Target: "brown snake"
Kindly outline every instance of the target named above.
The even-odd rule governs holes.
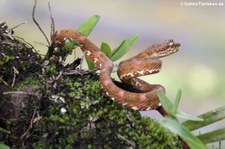
[[[113,68],[113,64],[111,60],[93,43],[87,38],[80,33],[74,30],[70,29],[64,29],[56,32],[53,36],[53,44],[57,45],[57,48],[61,48],[64,46],[66,39],[72,40],[79,43],[82,50],[96,65],[100,70],[99,79],[103,89],[107,95],[114,101],[119,104],[123,105],[134,110],[149,110],[158,109],[162,108],[159,99],[157,95],[157,91],[166,92],[163,86],[156,84],[150,84],[136,77],[157,73],[160,71],[162,63],[159,58],[167,56],[176,52],[179,50],[180,44],[176,43],[172,40],[166,42],[161,44],[152,45],[142,52],[135,56],[127,60],[120,62],[118,70],[118,75],[122,82],[135,88],[142,91],[143,93],[130,92],[122,89],[115,85],[110,76]],[[158,111],[163,115],[166,113]]]

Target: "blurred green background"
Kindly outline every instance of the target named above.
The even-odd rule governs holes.
[[[108,43],[114,48],[124,39],[128,38],[134,34],[138,34],[140,38],[131,51],[123,59],[133,56],[153,43],[161,43],[168,39],[173,39],[177,42],[181,42],[181,48],[178,53],[162,59],[163,63],[162,71],[158,74],[152,76],[142,77],[152,83],[159,83],[165,86],[169,98],[174,99],[179,88],[182,88],[183,94],[180,109],[191,114],[197,115],[216,108],[225,104],[225,39],[225,2],[223,6],[181,6],[179,1],[168,1],[164,0],[160,1],[146,0],[142,0],[138,1],[134,0],[113,1],[99,0],[52,0],[51,3],[53,16],[55,21],[56,29],[75,28],[91,16],[97,14],[102,17],[89,38],[98,45],[103,41]],[[31,15],[34,0],[0,0],[0,21],[7,21],[11,28],[26,20],[28,23],[15,29],[15,34],[23,38],[34,45],[37,50],[44,54],[47,50],[47,48],[36,43],[47,43],[41,33],[32,21]],[[50,23],[49,12],[46,0],[39,0],[36,11],[36,18],[48,36],[50,34]],[[222,127],[225,123],[218,123],[215,127]],[[77,52],[77,56],[81,56],[82,52]],[[144,112],[143,115],[149,115],[149,112]],[[70,60],[74,58],[73,55]]]

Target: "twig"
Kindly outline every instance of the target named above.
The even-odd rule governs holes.
[[[50,2],[48,2],[48,6],[50,14],[51,22],[51,34],[50,32],[51,41],[53,42],[54,37],[53,37],[55,33],[55,25],[54,20],[52,14]]]
[[[59,73],[59,75],[53,78],[54,83],[53,86],[55,89],[57,86],[57,82],[61,77],[63,73],[62,69]]]
[[[9,88],[10,88],[7,82],[6,82],[1,78],[0,77],[0,81],[4,83],[3,84]]]
[[[136,148],[135,142],[129,140],[123,136],[119,134],[117,134],[118,138],[119,138],[125,141],[129,144],[134,148]]]
[[[24,39],[20,37],[16,36],[14,36],[16,39],[21,40],[21,41],[26,43],[26,44],[30,46],[30,48],[32,48],[37,54],[38,52],[31,43],[30,43]],[[41,55],[41,54],[40,53],[40,55]]]
[[[3,95],[16,94],[21,94],[32,95],[36,95],[38,94],[28,92],[20,91],[6,91],[8,92],[3,92]]]
[[[10,32],[12,32],[12,30],[18,27],[27,23],[27,21],[25,21],[9,29]]]
[[[59,73],[59,75],[55,77],[55,80],[59,80],[63,73],[62,69]]]
[[[4,129],[0,127],[0,132],[9,134],[12,133],[8,130]]]
[[[39,115],[36,111],[36,109],[35,109],[31,119],[30,124],[28,128],[24,134],[20,137],[21,139],[21,140],[27,135],[31,128],[32,129],[33,128],[33,124],[37,122],[42,119],[42,116]],[[37,113],[37,117],[35,117],[35,114]]]
[[[19,71],[14,67],[13,66],[13,70],[14,74],[13,77],[13,81],[11,85],[11,87],[13,87],[15,83],[17,73],[18,75],[19,73]]]
[[[37,3],[37,0],[35,0],[35,2],[33,8],[32,14],[32,18],[34,22],[37,26],[44,36],[46,40],[47,41],[49,46],[50,46],[50,42],[47,37],[43,30],[42,29],[37,21],[36,22],[35,15],[35,11]]]
[[[76,70],[70,70],[62,73],[64,74],[62,75],[78,75],[76,74],[82,75],[82,73]]]

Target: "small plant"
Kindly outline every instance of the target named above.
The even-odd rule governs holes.
[[[112,50],[108,44],[104,42],[101,44],[100,49],[102,51],[106,54],[106,56],[110,58],[113,62],[119,59],[127,53],[136,42],[138,38],[138,36],[136,35],[131,36],[129,39],[127,39],[122,41],[120,45],[116,48]],[[92,69],[97,68],[93,65],[95,64],[91,62],[87,56],[86,59],[86,60],[88,64],[89,69]]]
[[[219,129],[214,131],[199,135],[195,136],[190,132],[203,127],[216,122],[225,118],[225,106],[219,108],[201,115],[197,117],[189,115],[189,114],[179,111],[178,110],[178,106],[180,102],[181,94],[181,90],[179,90],[174,104],[172,104],[170,100],[162,93],[158,91],[158,95],[163,106],[168,114],[168,116],[163,118],[162,123],[164,127],[169,129],[173,133],[178,135],[188,144],[190,148],[194,149],[198,148],[199,149],[206,149],[206,144],[214,142],[218,142],[224,140],[225,140],[225,128]],[[183,123],[182,124],[178,122],[178,118],[182,118],[188,120]]]

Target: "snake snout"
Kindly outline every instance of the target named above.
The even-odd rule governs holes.
[[[179,52],[180,44],[181,43],[177,43],[172,40],[168,40],[168,42],[166,42],[165,47],[161,49],[158,53],[160,56],[158,57],[164,57],[172,54],[177,52],[178,50]]]

